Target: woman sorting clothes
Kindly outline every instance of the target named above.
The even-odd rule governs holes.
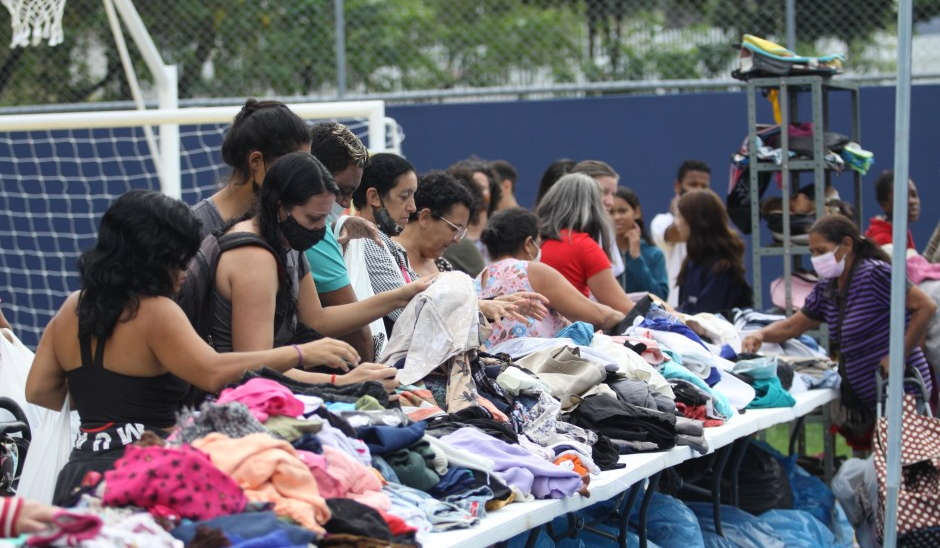
[[[428,287],[432,277],[419,279],[355,303],[324,308],[320,304],[314,281],[299,254],[316,244],[326,234],[326,216],[330,213],[338,188],[326,168],[310,153],[299,151],[283,155],[271,165],[264,179],[256,212],[251,219],[234,224],[223,237],[240,232],[255,235],[260,244],[235,247],[222,253],[217,267],[213,300],[214,320],[211,333],[218,349],[241,351],[265,349],[285,345],[290,341],[298,321],[327,336],[339,336],[359,328],[407,304],[414,295]],[[306,382],[343,384],[368,380],[382,380],[390,390],[394,388],[394,371],[378,364],[364,363],[353,368],[344,376],[322,373],[293,373],[292,378]],[[385,374],[375,379],[376,372]]]
[[[611,259],[606,250],[613,249],[611,220],[603,204],[601,190],[595,180],[584,174],[571,173],[563,176],[547,192],[539,204],[536,213],[540,221],[542,262],[558,271],[585,297],[591,296],[599,302],[627,315],[635,305],[613,274]]]
[[[218,354],[195,332],[181,308],[171,298],[179,289],[188,262],[200,247],[198,220],[186,205],[159,192],[134,190],[117,198],[102,217],[96,244],[78,259],[81,290],[70,295],[45,329],[26,382],[27,401],[59,412],[68,396],[81,419],[81,434],[68,462],[59,475],[54,502],[64,503],[88,471],[102,472],[123,454],[125,446],[138,440],[145,429],[164,434],[176,424],[176,413],[191,384],[213,393],[263,365],[282,372],[298,366],[330,366],[340,373],[359,358],[350,345],[331,339],[260,352]]]
[[[887,373],[890,327],[890,307],[891,267],[888,256],[870,241],[862,237],[851,220],[841,215],[829,215],[818,220],[809,230],[809,243],[814,268],[821,279],[807,298],[804,307],[789,318],[771,324],[745,337],[741,345],[744,352],[758,352],[763,342],[782,342],[815,328],[824,322],[828,324],[832,351],[838,356],[842,383],[842,406],[846,411],[845,425],[862,436],[879,398],[876,387],[876,370],[881,367]],[[917,368],[924,380],[928,393],[933,389],[930,371],[921,348],[928,322],[938,309],[932,300],[916,286],[908,284],[906,300],[906,325],[904,337],[904,352],[907,368]]]
[[[400,234],[394,240],[404,249],[410,269],[419,275],[430,275],[453,270],[452,265],[442,256],[445,250],[462,239],[466,235],[468,222],[478,206],[468,190],[450,174],[440,171],[434,171],[421,175],[414,196],[415,208]],[[545,306],[549,300],[535,292],[521,291],[515,293],[503,295],[493,299],[482,299],[478,301],[480,310],[488,320],[511,318],[523,322],[528,321],[527,316],[540,321],[549,313]]]
[[[535,320],[523,322],[511,319],[504,319],[494,324],[492,333],[487,342],[491,346],[510,338],[523,337],[551,338],[571,321],[584,321],[599,329],[609,329],[623,320],[624,314],[608,306],[590,300],[582,294],[555,269],[539,261],[541,253],[538,220],[534,214],[522,208],[511,208],[497,212],[490,218],[481,238],[487,248],[492,261],[477,277],[479,297],[486,299],[522,291],[535,292],[545,296],[549,300],[550,314],[540,321]]]

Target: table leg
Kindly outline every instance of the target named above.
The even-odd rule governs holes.
[[[638,531],[639,543],[639,548],[647,548],[648,544],[647,533],[647,524],[648,510],[651,503],[653,494],[657,487],[662,472],[657,472],[648,478],[648,484],[640,507]],[[622,542],[622,546],[626,546],[625,537]]]

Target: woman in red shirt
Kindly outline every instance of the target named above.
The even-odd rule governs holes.
[[[539,204],[536,213],[540,221],[540,233],[543,243],[541,249],[541,261],[557,270],[583,294],[625,314],[631,310],[634,304],[613,274],[610,258],[605,250],[613,248],[613,243],[608,241],[613,233],[610,218],[604,207],[599,186],[592,178],[582,174],[569,174],[560,178],[558,182],[549,189]]]

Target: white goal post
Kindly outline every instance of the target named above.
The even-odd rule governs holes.
[[[161,190],[192,205],[216,192],[231,171],[221,160],[221,146],[226,130],[242,106],[234,106],[170,109],[0,115],[0,295],[2,310],[25,345],[35,348],[48,321],[70,293],[78,289],[77,260],[80,253],[95,243],[100,217],[116,196],[133,189]],[[402,132],[397,122],[386,116],[383,101],[286,104],[310,125],[330,120],[346,124],[374,152],[387,151],[401,154]],[[172,159],[160,154],[163,169],[159,170],[144,128],[161,133],[168,127],[179,152]],[[175,172],[165,169],[175,164]]]
[[[168,125],[175,126],[222,123],[230,122],[242,107],[238,106],[200,107],[177,109],[79,112],[47,114],[24,114],[0,116],[0,133],[27,131],[143,127]],[[306,120],[340,119],[365,121],[366,128],[364,141],[371,152],[389,151],[401,154],[401,133],[394,120],[386,118],[384,100],[288,104],[290,109]],[[175,159],[165,158],[162,166],[165,177],[162,183],[162,191],[177,198],[181,195],[179,164]]]

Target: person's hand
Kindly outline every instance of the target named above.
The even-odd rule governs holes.
[[[14,530],[19,534],[30,533],[36,533],[47,529],[55,513],[61,510],[60,508],[35,501],[21,498],[22,502],[22,507],[18,518],[14,526]]]
[[[387,392],[393,393],[399,384],[395,377],[397,373],[397,369],[381,364],[368,362],[364,362],[353,368],[349,372],[336,378],[337,384],[348,384],[359,383],[369,381],[377,381],[382,383]]]
[[[305,366],[313,367],[322,365],[345,372],[349,370],[350,365],[354,366],[359,363],[360,357],[354,348],[346,342],[331,338],[326,338],[300,345],[303,355],[303,362]]]
[[[678,217],[679,213],[678,210],[678,202],[680,197],[677,193],[670,202],[669,210],[673,217]]]
[[[337,241],[344,248],[350,239],[369,238],[375,241],[379,246],[384,247],[384,244],[380,238],[378,229],[375,224],[361,217],[349,216],[345,221]]]
[[[639,227],[635,225],[634,227],[627,231],[628,248],[630,256],[634,258],[634,259],[639,257],[641,252],[640,241],[641,243],[641,231]]]
[[[890,365],[890,355],[886,355],[880,360],[879,365],[883,378],[887,379],[889,375]]]
[[[435,280],[439,273],[422,277],[395,289],[399,303],[399,308],[405,307],[415,295],[427,289]]]
[[[759,329],[744,337],[741,347],[743,353],[755,353],[759,350],[763,343],[763,334]]]
[[[536,292],[527,292],[523,291],[497,297],[493,300],[507,302],[515,304],[517,308],[516,312],[524,318],[528,317],[540,321],[548,316],[549,312],[547,306],[550,302],[548,298]]]
[[[530,292],[518,292],[513,294],[500,296],[490,300],[479,300],[479,306],[481,311],[487,319],[496,320],[507,318],[526,323],[531,319],[542,320],[549,314],[545,305],[549,302],[547,298],[538,293]]]

